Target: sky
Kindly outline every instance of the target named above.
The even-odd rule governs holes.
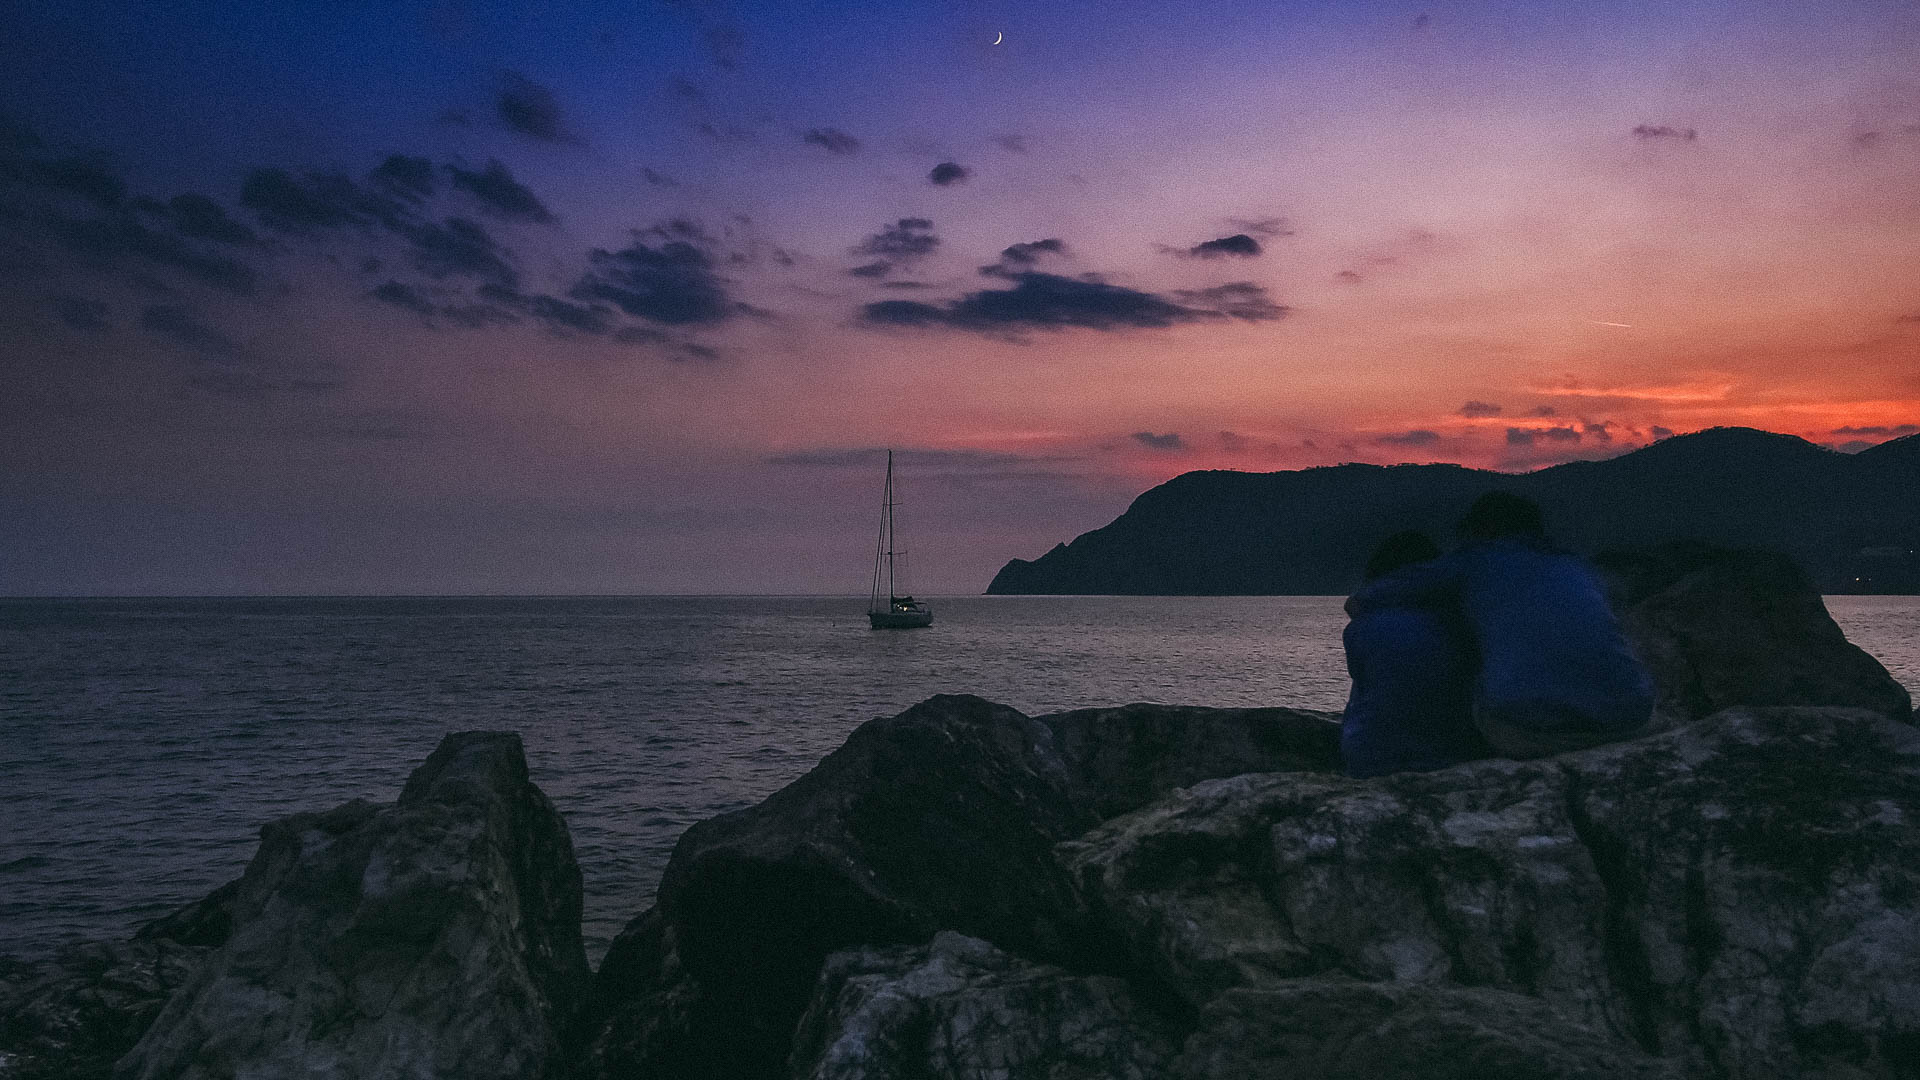
[[[0,4],[0,594],[861,593],[869,580],[886,449],[895,449],[909,581],[921,593],[977,593],[1000,566],[1107,523],[1145,488],[1190,469],[1445,461],[1515,471],[1623,452],[1675,433],[1740,423],[1852,451],[1920,428],[1920,3],[1899,2],[1245,3],[630,0],[620,4],[359,0]]]

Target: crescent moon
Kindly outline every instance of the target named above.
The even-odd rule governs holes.
[[[997,32],[995,40],[992,44],[995,45],[1001,44],[1004,36],[1002,32]]]

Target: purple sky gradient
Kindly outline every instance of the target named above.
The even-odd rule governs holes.
[[[884,447],[897,447],[918,590],[977,592],[1000,565],[1107,522],[1144,488],[1187,469],[1441,460],[1512,469],[1615,454],[1668,433],[1738,422],[1852,447],[1914,430],[1920,408],[1920,11],[1910,3],[1273,4],[745,4],[699,0],[568,7],[440,1],[421,4],[62,4],[0,15],[0,593],[858,592],[866,583]]]

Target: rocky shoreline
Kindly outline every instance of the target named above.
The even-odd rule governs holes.
[[[494,1077],[718,1079],[1414,1077],[1915,1077],[1920,1071],[1920,740],[1907,692],[1837,630],[1805,576],[1775,556],[1675,545],[1608,560],[1622,617],[1661,690],[1656,730],[1634,741],[1537,762],[1489,761],[1364,781],[1339,775],[1336,715],[1299,710],[1132,706],[1033,717],[976,697],[942,696],[863,726],[808,774],[756,806],[696,824],[679,840],[652,907],[633,920],[592,972],[580,939],[580,877],[564,821],[530,777],[513,733],[449,735],[389,806],[357,802],[272,823],[242,878],[124,940],[74,948],[40,964],[0,963],[0,1078]]]

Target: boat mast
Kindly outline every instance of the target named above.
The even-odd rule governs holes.
[[[887,551],[886,555],[887,565],[889,609],[893,599],[897,594],[895,575],[895,562],[893,516],[894,503],[892,497],[893,453],[889,448],[885,489],[886,511],[886,523],[885,530]]]
[[[883,492],[883,510],[876,548],[876,558],[870,596],[870,611],[883,611],[880,601],[880,587],[883,563],[889,567],[889,590],[892,583],[890,570],[891,556],[891,502],[892,452],[889,448],[886,482]]]

